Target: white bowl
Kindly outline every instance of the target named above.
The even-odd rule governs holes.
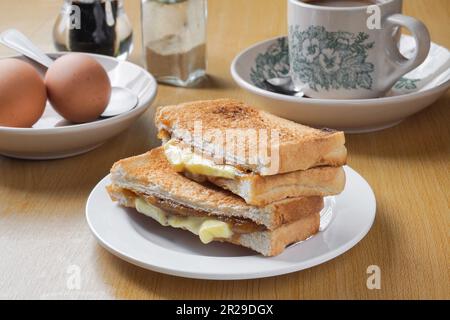
[[[426,61],[415,70],[405,76],[406,80],[411,81],[410,77],[417,77],[425,83],[419,88],[414,88],[414,78],[411,89],[405,90],[404,85],[401,90],[389,92],[387,96],[373,99],[337,100],[327,99],[316,99],[290,96],[268,91],[261,82],[262,77],[275,77],[288,72],[289,68],[287,38],[283,37],[278,37],[255,44],[241,53],[233,61],[231,67],[232,76],[239,86],[254,94],[257,99],[257,106],[274,114],[298,122],[316,127],[326,127],[340,129],[349,132],[365,132],[378,130],[390,127],[397,124],[407,117],[425,108],[437,100],[450,86],[449,71],[450,55],[447,49],[432,43],[430,53]],[[414,39],[409,36],[402,36],[400,43],[400,49],[406,56],[414,52]],[[434,79],[420,79],[422,75],[429,75],[431,69],[436,70]]]
[[[156,96],[157,86],[155,79],[145,69],[126,61],[120,61],[114,58],[102,55],[88,54],[101,64],[107,72],[113,86],[126,87],[135,93],[139,100],[138,105],[133,109],[115,117],[100,119],[92,122],[81,124],[71,124],[64,120],[48,103],[41,119],[31,128],[16,128],[0,126],[0,154],[17,158],[37,160],[64,158],[84,153],[97,147],[129,127],[141,115],[147,110]],[[22,56],[15,56],[18,58],[28,62],[32,65],[43,75],[46,71],[41,66]],[[55,58],[65,53],[48,54]]]

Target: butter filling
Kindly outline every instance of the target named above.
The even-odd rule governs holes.
[[[169,226],[182,229],[187,230],[199,236],[200,240],[205,244],[209,243],[215,239],[227,239],[232,237],[233,233],[229,223],[208,217],[182,216],[172,215],[167,213],[155,206],[150,204],[143,199],[139,197],[135,199],[135,207],[137,211],[147,216],[152,218],[164,226]]]
[[[175,171],[180,172],[188,172],[195,175],[201,175],[213,177],[218,177],[230,179],[233,179],[243,173],[235,167],[230,165],[218,165],[212,160],[195,153],[189,147],[183,148],[173,139],[164,144],[164,152],[167,159]]]

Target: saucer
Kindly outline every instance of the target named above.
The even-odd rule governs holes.
[[[332,99],[315,99],[304,97],[296,97],[268,91],[263,79],[286,76],[289,71],[288,42],[286,35],[261,42],[254,45],[238,54],[231,64],[231,73],[233,78],[240,87],[253,93],[257,99],[256,106],[281,117],[312,126],[317,127],[327,127],[343,130],[349,133],[367,132],[380,130],[394,126],[406,118],[429,106],[445,93],[450,86],[450,52],[445,48],[432,42],[428,57],[419,67],[404,76],[394,86],[385,96],[373,99],[336,100]],[[414,37],[403,35],[400,40],[399,46],[400,50],[405,57],[413,56],[415,46]]]
[[[138,98],[138,105],[132,110],[110,118],[100,118],[92,122],[80,124],[73,124],[66,121],[47,103],[44,113],[38,122],[31,128],[16,128],[0,126],[0,155],[24,159],[39,160],[64,158],[84,153],[96,148],[108,140],[126,129],[146,111],[156,96],[157,86],[155,79],[144,69],[132,63],[103,55],[89,54],[101,64],[107,72],[112,85],[127,88],[136,94]],[[22,56],[13,57],[28,62],[43,75],[46,70],[37,64]],[[55,59],[64,53],[48,54]]]
[[[308,239],[290,246],[280,255],[273,257],[265,257],[243,247],[227,243],[214,242],[206,245],[188,231],[162,226],[153,219],[138,213],[133,209],[122,207],[112,202],[105,188],[111,182],[109,175],[102,179],[92,191],[86,203],[86,219],[93,234],[102,246],[116,256],[135,265],[157,272],[190,278],[223,280],[250,279],[274,276],[310,268],[330,260],[349,250],[365,237],[374,222],[376,211],[376,200],[370,185],[356,171],[345,165],[346,183],[344,191],[339,195],[325,198],[325,206],[321,213],[320,232]]]

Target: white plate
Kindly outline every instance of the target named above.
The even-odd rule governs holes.
[[[41,119],[31,128],[15,128],[0,126],[0,154],[17,158],[40,160],[62,158],[84,153],[97,147],[129,127],[136,119],[146,111],[156,96],[157,86],[155,79],[144,69],[132,63],[101,55],[89,54],[101,64],[106,70],[113,86],[126,87],[135,93],[139,100],[138,104],[134,109],[114,117],[101,119],[83,124],[71,124],[64,120],[48,103]],[[15,57],[28,62],[43,75],[46,71],[37,64],[22,56]],[[64,53],[50,54],[54,59]]]
[[[115,255],[129,262],[147,269],[163,273],[190,278],[226,280],[259,278],[280,275],[312,267],[332,259],[348,250],[358,243],[369,231],[374,221],[376,209],[375,197],[368,183],[356,172],[349,167],[345,167],[347,178],[345,190],[339,196],[327,198],[321,221],[321,232],[309,239],[289,247],[281,255],[274,257],[263,257],[248,249],[225,243],[202,244],[196,236],[187,231],[162,226],[150,218],[138,213],[133,209],[122,208],[111,201],[105,189],[110,180],[108,176],[99,182],[89,196],[86,207],[86,217],[91,230],[102,246]]]
[[[231,74],[238,85],[246,90],[253,93],[257,99],[257,106],[274,114],[300,123],[318,127],[326,127],[340,129],[349,132],[366,132],[379,130],[393,126],[435,102],[450,86],[450,54],[447,49],[432,42],[429,55],[423,64],[403,77],[386,96],[374,99],[337,100],[331,99],[316,99],[295,97],[272,92],[265,89],[261,79],[279,76],[287,73],[289,69],[287,37],[278,37],[255,44],[238,54],[231,65]],[[409,36],[402,36],[400,43],[400,51],[408,57],[414,54],[414,39]]]

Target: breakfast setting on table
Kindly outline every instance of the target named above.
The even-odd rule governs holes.
[[[0,3],[0,238],[0,299],[240,299],[449,299],[448,248],[450,125],[450,28],[450,1],[442,0],[78,0],[6,1]]]

